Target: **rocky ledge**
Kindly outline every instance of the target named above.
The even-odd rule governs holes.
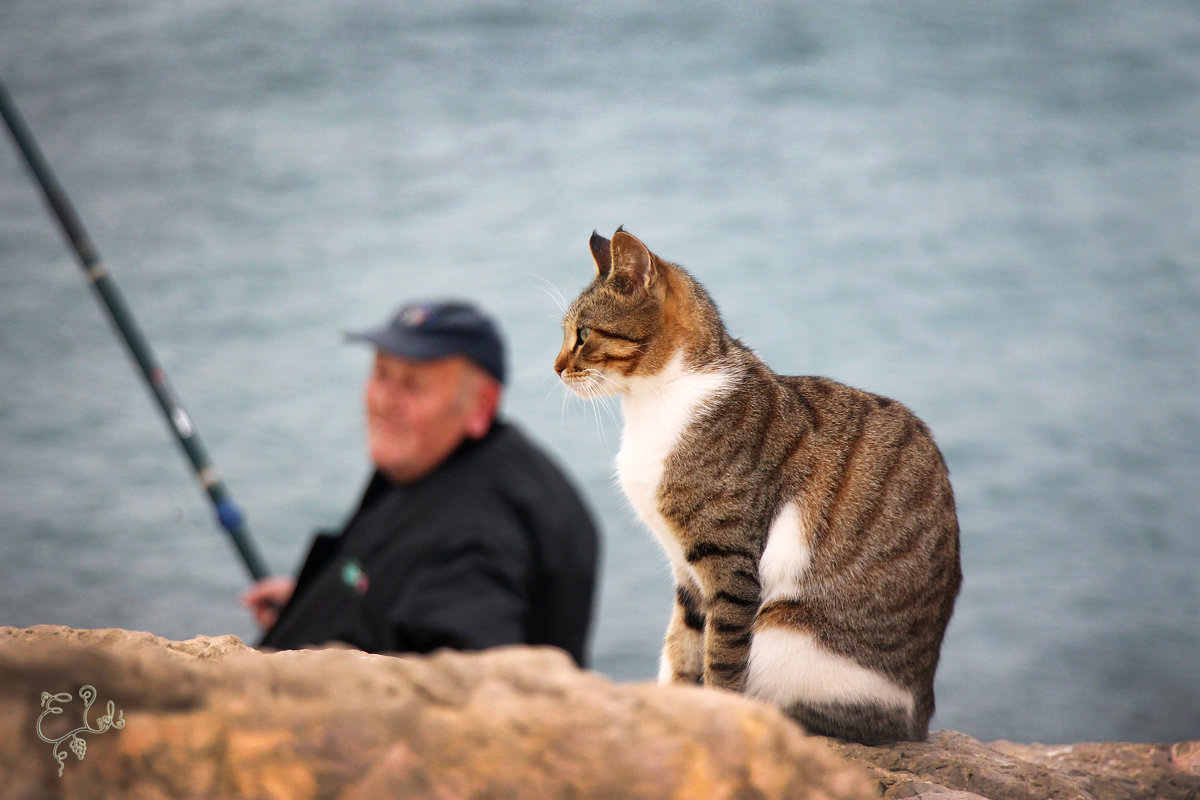
[[[0,629],[0,779],[6,798],[406,798],[631,798],[936,798],[943,800],[1022,798],[1200,798],[1200,742],[1166,745],[1094,744],[1054,747],[1000,743],[985,744],[952,732],[936,732],[928,742],[869,748],[807,736],[774,709],[728,693],[693,688],[615,683],[576,668],[565,655],[551,649],[509,648],[474,654],[444,652],[427,657],[374,656],[341,649],[264,654],[247,647],[235,637],[201,637],[178,643],[144,633],[43,627]]]

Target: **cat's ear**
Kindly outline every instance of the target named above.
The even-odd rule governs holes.
[[[618,229],[611,242],[612,278],[629,291],[641,290],[649,292],[659,277],[654,257],[641,241],[622,229]]]
[[[602,280],[607,279],[612,267],[612,263],[610,241],[606,238],[593,231],[589,244],[595,264],[598,277]]]

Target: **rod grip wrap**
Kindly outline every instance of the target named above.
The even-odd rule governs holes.
[[[239,531],[243,528],[245,520],[243,515],[239,508],[233,503],[225,498],[215,503],[217,517],[221,525],[228,531],[232,533]]]

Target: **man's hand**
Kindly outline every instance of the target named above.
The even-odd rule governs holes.
[[[242,605],[250,610],[259,626],[266,630],[274,626],[279,617],[279,613],[289,600],[295,589],[295,582],[292,578],[272,576],[264,579],[256,583],[241,596]]]

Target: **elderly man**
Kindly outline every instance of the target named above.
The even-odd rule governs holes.
[[[428,652],[440,647],[478,649],[507,644],[552,645],[564,649],[583,665],[592,605],[598,544],[596,531],[581,499],[563,473],[514,426],[496,418],[505,376],[503,345],[497,327],[477,309],[466,303],[445,302],[405,306],[387,326],[349,336],[375,345],[376,355],[365,391],[369,450],[375,470],[358,508],[340,534],[317,536],[297,579],[269,578],[253,586],[242,598],[266,631],[262,647],[289,649],[337,641],[371,652]]]

